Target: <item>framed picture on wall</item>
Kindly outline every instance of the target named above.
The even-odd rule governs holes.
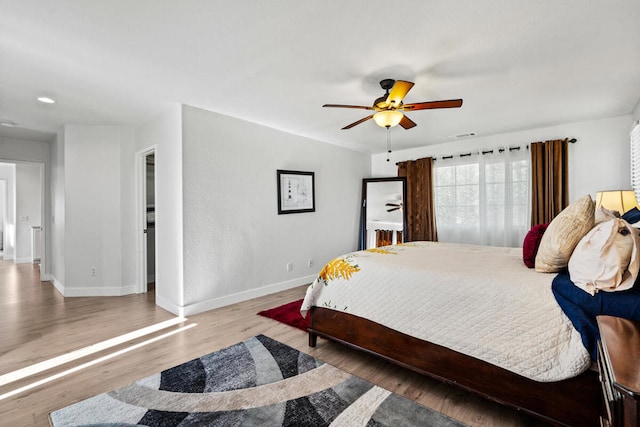
[[[278,214],[284,214],[310,212],[315,212],[315,206],[314,172],[308,172],[284,170],[277,170],[277,187],[278,209]]]

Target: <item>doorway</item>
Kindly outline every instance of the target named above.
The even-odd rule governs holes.
[[[46,181],[45,176],[45,164],[38,162],[0,159],[0,166],[0,206],[1,236],[2,260],[12,261],[16,263],[34,263],[39,264],[40,280],[49,280],[46,254],[47,228],[43,222],[46,217],[47,206],[45,196]],[[34,230],[37,230],[38,239],[34,242]]]
[[[151,291],[155,291],[155,273],[156,269],[155,254],[155,244],[156,240],[155,225],[155,153],[150,153],[145,157],[146,173],[146,227],[147,231],[146,235],[147,253],[147,278],[146,282],[147,286],[147,292]]]
[[[156,205],[155,164],[156,156],[155,147],[136,153],[137,207],[138,217],[137,222],[138,260],[137,265],[138,293],[155,292],[156,272]]]

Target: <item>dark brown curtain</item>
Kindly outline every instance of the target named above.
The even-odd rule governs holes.
[[[396,243],[398,244],[403,243],[403,238],[402,231],[382,230],[376,229],[376,247],[391,245],[393,244],[393,233],[396,232]]]
[[[530,144],[531,154],[532,188],[532,225],[544,224],[549,222],[569,204],[568,187],[568,139],[562,140],[553,140],[542,142],[537,142]]]
[[[407,222],[405,241],[437,241],[437,234],[435,216],[435,211],[433,193],[433,159],[430,157],[411,161],[402,162],[398,163],[398,176],[407,178],[407,199],[405,203]]]
[[[393,230],[375,230],[376,232],[376,247],[378,247],[387,246],[392,244],[393,236]]]

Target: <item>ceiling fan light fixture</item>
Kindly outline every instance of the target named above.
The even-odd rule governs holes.
[[[374,114],[373,118],[377,125],[384,128],[389,128],[398,125],[404,116],[400,111],[390,110],[383,110],[385,111],[380,111]]]
[[[414,85],[414,83],[402,80],[384,79],[380,83],[381,88],[385,90],[385,94],[375,100],[372,106],[332,104],[324,104],[322,107],[360,109],[377,112],[361,119],[342,128],[342,130],[350,129],[373,118],[378,126],[389,129],[399,124],[406,130],[416,127],[416,123],[402,113],[404,111],[414,111],[431,109],[454,108],[458,108],[462,106],[462,99],[431,101],[405,104],[403,101],[405,97]]]

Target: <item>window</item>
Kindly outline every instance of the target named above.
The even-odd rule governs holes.
[[[434,166],[434,191],[437,227],[439,240],[445,242],[465,243],[498,246],[520,247],[529,226],[530,211],[529,154],[527,149],[514,150],[504,149],[485,154],[472,155],[453,159],[438,160]]]
[[[630,134],[631,174],[631,181],[632,187],[635,193],[637,201],[640,201],[640,121],[635,123],[636,124]]]

